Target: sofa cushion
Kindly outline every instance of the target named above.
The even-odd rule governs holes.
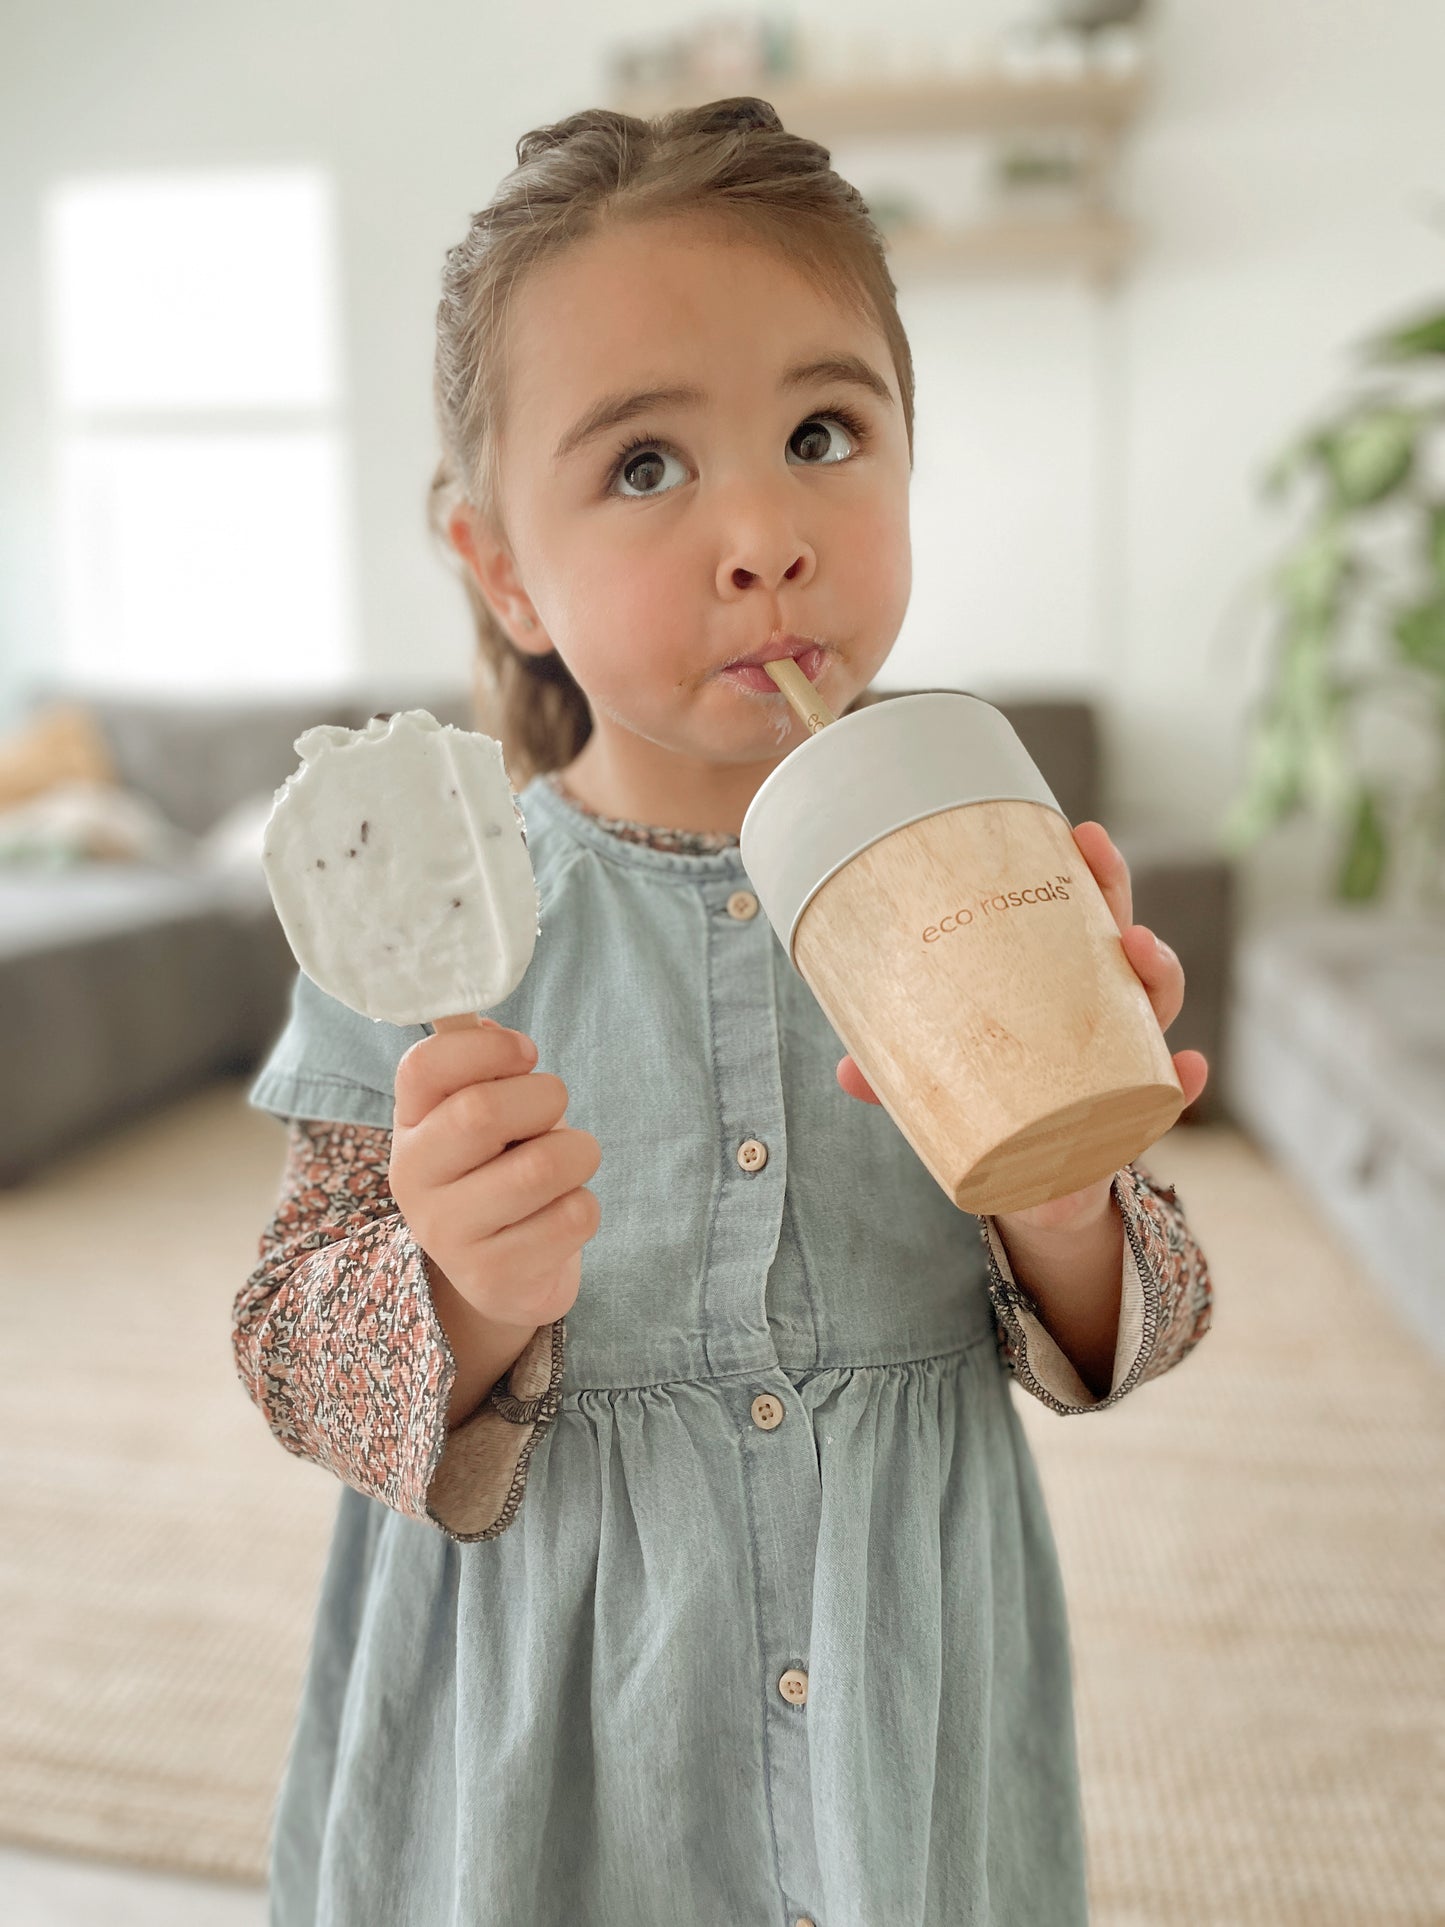
[[[110,783],[116,781],[112,755],[90,709],[82,703],[54,702],[39,708],[16,730],[0,741],[0,809],[12,807],[49,791],[54,785],[73,782]]]
[[[178,828],[200,837],[230,809],[261,791],[274,793],[297,766],[294,741],[314,724],[332,723],[358,729],[386,702],[377,691],[288,693],[273,697],[206,699],[130,697],[106,692],[71,691],[69,696],[93,717],[123,786],[149,796]],[[439,720],[470,727],[470,696],[454,691],[411,693],[393,706],[430,708]]]
[[[1332,906],[1246,935],[1239,944],[1229,1035],[1228,1076],[1232,1108],[1240,1120],[1296,1176],[1351,1243],[1408,1320],[1445,1356],[1445,1122],[1445,924],[1367,907]]]

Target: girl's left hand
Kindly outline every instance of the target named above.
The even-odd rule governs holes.
[[[1127,864],[1101,824],[1089,820],[1073,828],[1074,840],[1093,873],[1120,930],[1126,956],[1144,986],[1162,1031],[1167,1031],[1182,1009],[1185,977],[1175,953],[1162,946],[1146,926],[1132,924],[1132,886]],[[1014,1224],[1040,1230],[1071,1229],[1097,1221],[1110,1207],[1112,1177],[1055,1200],[1014,1213],[997,1215],[995,1222],[1003,1226]],[[1186,1049],[1171,1058],[1184,1093],[1186,1109],[1204,1088],[1209,1067],[1202,1053]],[[865,1102],[880,1102],[851,1056],[844,1056],[837,1069],[838,1082],[845,1092]]]

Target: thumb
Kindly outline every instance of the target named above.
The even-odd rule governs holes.
[[[851,1096],[865,1102],[876,1104],[881,1102],[851,1056],[845,1055],[837,1067],[837,1080],[842,1089]]]

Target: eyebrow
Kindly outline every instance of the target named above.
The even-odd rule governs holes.
[[[693,384],[668,387],[658,387],[604,397],[588,410],[561,439],[553,455],[553,466],[599,435],[639,415],[667,407],[696,407],[707,402],[707,393]],[[780,393],[828,382],[848,383],[866,389],[891,406],[894,397],[883,378],[861,357],[845,353],[815,357],[787,368],[779,382]]]

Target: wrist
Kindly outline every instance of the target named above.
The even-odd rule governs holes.
[[[530,1343],[538,1326],[497,1321],[476,1309],[428,1254],[424,1254],[433,1307],[452,1353],[456,1369],[448,1402],[447,1427],[449,1431],[474,1414]]]
[[[1110,1191],[1101,1209],[1064,1227],[1041,1229],[1005,1219],[994,1219],[1016,1282],[1027,1295],[1046,1331],[1068,1358],[1093,1396],[1103,1396],[1111,1381],[1122,1294],[1124,1222]]]
[[[995,1223],[1001,1230],[1040,1251],[1060,1251],[1069,1249],[1081,1234],[1096,1233],[1111,1215],[1115,1206],[1112,1177],[1062,1198],[1016,1212],[993,1214]]]

